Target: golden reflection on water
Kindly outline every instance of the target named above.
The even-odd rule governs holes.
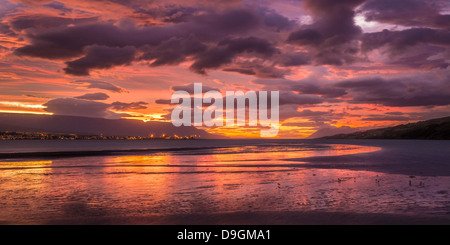
[[[376,147],[345,145],[330,145],[322,148],[294,147],[286,146],[246,147],[226,148],[203,151],[152,153],[148,155],[85,157],[65,158],[41,161],[0,161],[0,222],[27,223],[44,223],[49,220],[61,219],[66,220],[91,219],[95,217],[136,217],[148,215],[167,215],[193,213],[215,213],[249,211],[300,211],[311,210],[377,212],[396,212],[392,207],[403,208],[416,211],[424,206],[439,206],[448,199],[448,194],[443,196],[436,195],[433,188],[445,188],[440,193],[450,193],[450,186],[442,187],[442,182],[448,181],[448,177],[421,178],[433,192],[427,192],[424,186],[420,199],[409,199],[404,195],[418,195],[408,183],[409,176],[340,169],[303,168],[301,158],[312,157],[364,153],[380,150]]]
[[[380,150],[380,147],[375,147],[351,145],[330,145],[330,148],[320,149],[312,149],[306,150],[300,149],[280,148],[282,149],[272,147],[260,150],[254,147],[236,147],[214,150],[207,154],[195,154],[195,152],[190,152],[193,154],[159,154],[147,156],[121,156],[108,159],[108,164],[143,165],[173,165],[184,166],[188,165],[203,166],[243,165],[256,164],[266,164],[270,165],[277,164],[287,164],[290,162],[285,160],[319,156],[333,156],[351,154],[367,153]]]
[[[34,178],[40,178],[40,175],[48,174],[51,170],[52,161],[48,160],[44,161],[10,161],[0,162],[0,168],[1,178],[0,183],[6,182],[10,178],[24,174],[27,174]]]
[[[8,161],[0,162],[0,169],[11,168],[30,167],[42,167],[49,166],[53,163],[52,162],[51,160],[46,160],[44,161]]]

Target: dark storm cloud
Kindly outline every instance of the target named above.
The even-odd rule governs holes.
[[[226,33],[246,32],[249,30],[256,28],[260,25],[260,20],[254,12],[249,9],[245,8],[236,8],[220,13],[214,12],[202,15],[198,15],[192,18],[194,23],[203,24],[201,25],[207,24],[211,29],[217,30],[221,32]]]
[[[448,1],[442,0],[394,0],[396,1],[388,0],[368,0],[358,11],[363,13],[367,21],[375,21],[383,23],[415,27],[418,26],[442,28],[448,28],[450,21],[450,15],[446,14],[439,14],[446,3],[448,7]]]
[[[223,71],[235,72],[246,75],[254,75],[261,78],[283,78],[288,70],[280,69],[271,64],[265,65],[262,60],[256,59],[252,61],[236,61],[229,65]]]
[[[134,47],[127,46],[125,47],[112,47],[100,46],[96,45],[94,46],[90,46],[86,48],[86,55],[83,57],[74,61],[66,62],[67,67],[63,69],[67,74],[77,75],[78,76],[89,75],[89,72],[93,69],[105,69],[113,67],[113,66],[128,65],[134,60],[135,53],[136,51]]]
[[[106,69],[120,65],[127,65],[136,60],[149,61],[150,66],[175,65],[188,59],[193,60],[191,70],[198,73],[205,74],[207,69],[215,69],[233,62],[236,57],[243,55],[261,57],[265,60],[269,60],[276,51],[275,44],[263,38],[251,36],[251,34],[262,28],[282,29],[292,26],[293,22],[271,10],[263,9],[254,10],[246,8],[234,8],[220,11],[207,11],[192,16],[185,22],[145,27],[129,26],[117,26],[110,23],[80,24],[45,32],[27,33],[31,44],[15,49],[14,54],[21,56],[28,56],[49,59],[56,59],[71,60],[66,62],[67,66],[64,70],[67,74],[78,75],[89,75],[90,70],[99,69]],[[299,58],[292,57],[289,65],[299,62]],[[20,28],[31,27],[33,20],[27,25],[23,24]]]
[[[428,69],[435,68],[446,69],[449,65],[448,55],[450,44],[450,31],[448,30],[433,29],[429,28],[413,28],[399,31],[394,31],[384,30],[380,32],[369,33],[365,33],[361,39],[362,43],[361,47],[363,52],[366,53],[373,50],[383,49],[385,53],[389,55],[389,60],[386,61],[387,64],[393,64],[403,66],[408,66],[414,68],[424,68]]]
[[[110,97],[107,94],[99,92],[100,93],[88,93],[81,96],[74,97],[77,99],[92,100],[106,100]]]
[[[256,3],[218,2],[199,1],[205,4],[172,2],[164,3],[131,1],[113,1],[113,3],[132,10],[130,20],[116,22],[99,22],[94,18],[84,18],[72,19],[62,16],[23,15],[11,18],[5,27],[17,30],[28,30],[20,35],[25,35],[30,44],[15,49],[15,55],[52,59],[60,59],[66,62],[65,72],[74,75],[88,75],[93,70],[131,64],[136,61],[147,63],[151,66],[176,65],[186,61],[191,62],[190,70],[200,74],[207,74],[209,70],[219,69],[264,78],[281,78],[290,73],[290,68],[305,65],[344,65],[367,59],[366,52],[384,47],[388,47],[392,55],[397,55],[406,48],[421,45],[448,46],[448,31],[445,27],[447,15],[439,14],[443,8],[440,0],[425,4],[416,0],[397,0],[407,6],[411,1],[411,10],[400,10],[396,1],[346,0],[305,0],[301,2],[312,18],[312,24],[301,25],[274,10]],[[388,19],[390,13],[393,17],[398,9],[398,18],[414,20],[418,23],[410,30],[363,33],[361,28],[355,24],[354,19],[357,11],[369,20],[383,21]],[[405,63],[408,67],[447,68],[447,61],[427,58],[443,52],[435,50],[427,54],[423,53],[424,61],[419,64]],[[433,25],[421,24],[420,9],[425,13],[434,13],[435,18],[440,20]],[[68,11],[71,5],[56,3],[46,7]],[[401,57],[392,60],[392,64],[400,64],[405,60],[411,61],[412,57]],[[286,46],[299,46],[301,51],[286,48]],[[110,3],[107,1],[96,1],[94,5],[101,3]]]
[[[338,82],[335,86],[345,89],[351,98],[348,102],[353,103],[381,104],[387,106],[395,106],[399,107],[412,106],[429,106],[450,105],[450,90],[448,77],[441,80],[437,77],[428,76],[424,77],[411,77],[393,78],[385,79],[377,77],[369,78],[363,78]],[[433,84],[429,82],[433,80]]]
[[[295,27],[296,25],[295,21],[291,20],[284,16],[279,14],[275,11],[267,8],[261,7],[257,9],[256,9],[255,13],[261,18],[264,24],[268,27],[273,28],[277,31],[285,30],[289,30]]]
[[[183,34],[182,27],[170,27],[166,28],[158,27],[139,28],[141,29],[132,28],[124,29],[109,23],[97,23],[95,24],[88,24],[69,27],[64,29],[51,31],[37,34],[30,34],[31,44],[20,48],[16,49],[15,53],[18,55],[28,56],[51,59],[64,59],[78,57],[84,54],[85,48],[94,45],[115,48],[122,48],[127,46],[134,47],[142,47],[146,45],[159,45],[163,40],[167,40],[171,37],[175,36],[176,33]]]
[[[450,34],[448,30],[449,16],[437,14],[443,9],[443,1],[426,1],[410,0],[388,1],[383,0],[379,1],[350,0],[342,1],[324,0],[314,1],[304,1],[306,9],[310,11],[313,17],[313,24],[303,26],[289,35],[287,42],[308,48],[313,63],[317,64],[340,65],[349,64],[363,59],[366,52],[384,47],[388,47],[388,54],[395,56],[401,55],[406,50],[411,47],[415,48],[420,45],[448,46],[450,42]],[[410,24],[404,24],[414,28],[397,31],[385,30],[381,32],[363,33],[361,28],[355,24],[354,19],[357,10],[365,16],[367,20],[381,21],[393,17],[391,24],[402,24],[402,20]],[[443,52],[443,49],[427,53],[421,52],[423,62],[412,64],[414,57],[402,57],[392,60],[392,64],[405,62],[404,65],[411,66],[432,68],[436,67],[445,68],[449,64],[444,60],[431,60],[426,58]],[[430,20],[424,17],[431,17],[434,22],[430,24]],[[437,27],[433,29],[428,27]]]
[[[332,0],[304,0],[306,7],[316,14],[328,14],[331,12],[338,12],[342,10],[343,9],[352,9],[356,7],[365,1],[366,0],[342,0],[338,1]]]
[[[291,33],[288,39],[288,42],[293,43],[300,45],[318,45],[323,42],[324,37],[323,36],[318,30],[310,29],[311,28],[307,28],[305,29],[301,29]]]
[[[391,53],[394,53],[402,51],[409,47],[411,47],[421,43],[438,45],[449,46],[450,44],[450,32],[448,31],[437,30],[428,28],[413,28],[409,29],[400,31],[394,31],[384,30],[381,32],[370,33],[366,33],[362,39],[362,47],[364,51],[368,51],[379,48],[383,46],[388,46]]]
[[[314,22],[310,25],[304,26],[289,35],[287,42],[302,46],[309,47],[309,54],[312,58],[313,63],[318,64],[340,65],[352,63],[356,61],[365,59],[364,55],[369,51],[385,48],[390,58],[386,63],[417,68],[445,68],[449,66],[448,60],[444,57],[450,43],[450,33],[448,29],[448,16],[438,14],[443,8],[443,1],[422,1],[410,0],[388,1],[361,1],[357,0],[339,1],[319,0],[321,1],[305,1],[305,6],[312,12]],[[408,21],[413,28],[399,31],[392,31],[386,30],[379,32],[365,33],[354,23],[355,9],[364,15],[367,20],[381,21],[389,16],[400,20]],[[439,19],[431,24],[424,20],[424,16],[433,16],[433,21]],[[391,24],[402,24],[402,21],[397,22],[392,20]],[[428,27],[438,27],[434,29]]]
[[[256,55],[256,56],[269,57],[276,53],[277,49],[274,47],[266,40],[254,37],[247,37],[249,38],[226,39],[219,42],[217,46],[210,49],[197,55],[196,60],[191,66],[190,69],[196,72],[202,74],[206,73],[206,69],[215,68],[219,67],[225,64],[231,63],[233,59],[239,54],[248,53]]]
[[[22,15],[24,16],[19,15],[11,19],[9,22],[10,25],[14,30],[19,31],[31,28],[36,29],[44,29],[65,26],[72,24],[72,25],[93,22],[98,21],[98,17],[84,18],[72,18],[57,16],[35,15]]]
[[[257,18],[248,10],[233,9],[219,13],[208,13],[197,16],[189,22],[170,25],[162,25],[138,28],[138,27],[129,26],[121,28],[110,23],[98,23],[73,26],[59,30],[55,30],[37,34],[30,34],[31,44],[17,49],[16,54],[46,58],[66,58],[75,57],[83,54],[83,50],[86,46],[95,45],[99,45],[113,47],[118,47],[133,46],[137,48],[145,46],[158,46],[162,42],[174,38],[196,38],[203,41],[218,41],[222,40],[230,34],[242,32],[247,32],[257,27],[258,23],[252,19]],[[55,49],[67,51],[60,55],[44,53],[36,51],[43,48],[48,53]]]
[[[15,54],[22,56],[27,56],[51,59],[64,59],[78,57],[83,55],[85,47],[93,45],[100,45],[112,47],[125,47],[128,42],[136,42],[135,40],[131,40],[132,32],[128,32],[110,24],[85,24],[87,25],[82,25],[70,27],[64,29],[35,34],[30,34],[31,44],[17,49],[15,50]]]
[[[191,37],[187,39],[179,38],[172,38],[168,40],[164,41],[159,45],[155,47],[147,46],[143,48],[144,53],[138,58],[144,60],[152,60],[151,66],[174,65],[179,63],[185,61],[187,57],[202,52],[208,47],[195,38]]]
[[[188,22],[205,23],[209,23],[216,29],[230,31],[234,32],[239,31],[244,31],[261,26],[272,28],[277,31],[289,29],[295,26],[295,21],[291,20],[271,9],[260,6],[253,6],[249,8],[244,8],[235,6],[228,6],[228,10],[222,11],[219,9],[227,9],[227,6],[218,6],[196,5],[195,7],[191,6],[184,6],[173,4],[167,4],[145,9],[140,7],[134,12],[137,13],[147,15],[147,17],[154,18],[163,22],[176,23]]]
[[[450,15],[440,14],[440,12],[449,7],[447,2],[439,0],[430,1],[410,0],[399,0],[395,1],[379,0],[369,0],[359,8],[359,12],[365,16],[366,20],[412,27],[401,31],[384,30],[380,32],[364,33],[361,39],[361,47],[363,52],[384,48],[390,56],[390,60],[387,63],[407,66],[415,68],[439,68],[444,69],[449,66],[448,60],[444,57],[450,45],[450,32],[448,28],[450,21]]]
[[[446,69],[450,64],[450,60],[447,58],[450,51],[444,47],[437,46],[424,44],[420,44],[422,45],[417,45],[409,49],[414,50],[414,52],[410,52],[399,50],[392,50],[393,53],[390,55],[390,59],[385,62],[387,64],[392,64],[402,66],[406,66],[410,67],[414,69],[431,69],[435,68],[442,69]]]
[[[297,66],[305,65],[310,64],[311,60],[311,59],[310,55],[306,52],[294,52],[292,53],[284,53],[279,55],[277,59],[277,63],[284,67]]]
[[[326,0],[306,0],[304,3],[306,8],[310,11],[313,16],[314,21],[311,25],[303,26],[289,35],[287,42],[298,45],[310,47],[310,53],[314,54],[314,59],[315,63],[320,64],[339,65],[351,63],[357,60],[357,56],[359,49],[357,41],[362,32],[361,28],[354,23],[355,11],[353,10],[365,0],[346,0],[342,1]]]

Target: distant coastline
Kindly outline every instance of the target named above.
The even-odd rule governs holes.
[[[91,140],[104,140],[102,139],[114,140],[118,139],[123,140],[169,139],[186,139],[199,138],[203,139],[212,138],[218,138],[219,136],[210,134],[203,130],[192,127],[176,127],[169,122],[151,121],[143,122],[145,121],[134,119],[112,119],[96,118],[73,116],[51,115],[18,114],[8,113],[0,113],[0,139],[30,139],[45,140],[66,139],[73,140],[78,139]]]
[[[443,117],[445,118],[440,118],[414,123],[405,124],[392,127],[377,129],[369,130],[365,131],[346,134],[339,134],[331,136],[325,136],[318,139],[419,139],[442,140],[450,140],[450,117]]]
[[[195,135],[189,136],[182,136],[174,135],[168,136],[164,134],[157,136],[151,135],[147,137],[137,136],[114,136],[92,135],[83,135],[72,133],[73,134],[63,133],[58,134],[56,133],[34,132],[24,132],[8,131],[0,132],[0,140],[155,140],[153,139],[162,140],[191,140],[196,139],[200,136]]]

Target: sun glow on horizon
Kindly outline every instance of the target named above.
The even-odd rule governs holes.
[[[48,112],[31,111],[27,111],[11,110],[0,110],[0,113],[7,113],[24,114],[32,114],[49,115],[54,115],[54,113]]]
[[[42,110],[46,108],[47,107],[41,104],[35,104],[19,102],[11,101],[0,101],[0,112],[3,113],[13,113],[38,114],[53,115],[54,113]]]

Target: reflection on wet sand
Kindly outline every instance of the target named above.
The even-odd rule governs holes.
[[[409,184],[410,179],[407,175],[336,169],[323,169],[302,167],[302,163],[283,160],[303,157],[328,156],[374,152],[381,148],[375,147],[348,145],[312,145],[287,144],[280,146],[274,145],[222,148],[218,149],[142,155],[64,158],[41,161],[0,161],[0,197],[2,208],[0,212],[0,222],[9,223],[43,223],[59,221],[63,223],[75,223],[81,220],[91,220],[99,218],[125,218],[130,221],[137,217],[197,214],[218,214],[238,212],[326,211],[333,212],[443,215],[448,211],[450,187],[442,183],[448,183],[450,177],[417,177]]]

